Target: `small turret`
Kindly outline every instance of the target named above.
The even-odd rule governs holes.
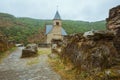
[[[58,11],[56,11],[56,13],[54,17],[54,20],[61,20],[61,19],[60,15]]]
[[[56,26],[60,26],[60,28],[62,24],[60,15],[58,11],[57,10],[53,20],[53,25]]]

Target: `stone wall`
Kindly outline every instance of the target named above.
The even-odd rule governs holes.
[[[120,55],[120,49],[119,51],[120,47],[120,5],[116,7],[115,7],[111,9],[110,8],[109,17],[106,19],[107,23],[107,28],[112,31],[113,31],[116,36],[114,40],[114,44],[116,48]]]
[[[61,51],[62,51],[61,55],[60,55],[62,59],[66,63],[71,63],[74,67],[75,68],[80,72],[84,71],[90,74],[91,75],[95,75],[95,73],[99,73],[103,71],[110,70],[108,69],[112,70],[112,68],[115,68],[117,71],[120,70],[114,67],[118,66],[116,67],[120,67],[119,62],[120,64],[120,59],[119,54],[114,44],[115,34],[110,31],[96,31],[92,33],[95,35],[88,35],[84,36],[80,34],[76,34],[69,36],[69,42],[68,40],[66,45],[66,42],[64,46],[63,46]],[[120,73],[116,73],[117,75],[119,74],[119,76],[117,76],[116,79],[119,77],[120,79]],[[113,77],[114,76],[108,75],[109,77]],[[103,80],[103,76],[102,78],[99,80]],[[105,78],[106,73],[105,75],[103,75]],[[104,80],[108,80],[110,79],[106,79]]]
[[[119,80],[120,78],[120,43],[120,35],[119,37],[120,31],[120,6],[118,6],[116,7],[111,9],[110,11],[109,18],[107,18],[107,26],[109,30],[103,31],[92,31],[86,32],[83,34],[77,33],[79,34],[74,34],[67,36],[64,40],[64,44],[61,51],[62,51],[60,55],[62,60],[63,60],[65,64],[70,63],[74,66],[75,69],[81,73],[82,72],[84,72],[88,74],[87,77],[90,78],[92,79],[90,80]],[[85,78],[84,80],[86,80]]]
[[[116,7],[115,7],[111,9],[110,9],[109,13],[109,17],[106,19],[107,23],[107,28],[110,30],[115,30],[119,28],[120,28],[120,5]]]

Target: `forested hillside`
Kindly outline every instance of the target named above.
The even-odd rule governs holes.
[[[107,28],[105,26],[106,22],[104,21],[90,22],[80,21],[76,21],[64,20],[63,22],[63,26],[65,30],[66,30],[68,34],[77,33],[88,31],[92,29],[97,30],[104,30]]]
[[[52,20],[44,20],[36,19],[21,17],[21,18],[13,16],[13,15],[8,14],[4,13],[0,13],[0,32],[1,32],[7,36],[9,36],[7,37],[11,40],[13,40],[17,42],[26,42],[31,41],[28,39],[33,39],[35,36],[40,34],[39,39],[41,39],[43,38],[40,38],[42,34],[43,35],[44,35],[43,33],[45,26],[45,24],[52,24]],[[106,22],[104,21],[93,22],[77,21],[67,20],[63,20],[63,24],[62,22],[63,25],[62,25],[64,29],[65,29],[68,34],[77,33],[84,32],[92,29],[99,30],[105,30],[105,26]],[[35,40],[34,41],[35,43]]]

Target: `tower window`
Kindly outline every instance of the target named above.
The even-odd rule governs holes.
[[[56,25],[59,25],[59,22],[56,22]]]

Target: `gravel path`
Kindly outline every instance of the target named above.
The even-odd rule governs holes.
[[[3,61],[0,65],[0,80],[61,80],[60,76],[57,74],[52,70],[47,62],[48,57],[47,54],[44,54],[38,57],[37,57],[39,61],[38,63],[31,65],[26,64],[31,60],[33,60],[32,58],[24,59],[22,59],[20,58],[21,54],[22,48],[18,48],[17,50],[13,52],[10,56],[3,60]]]

